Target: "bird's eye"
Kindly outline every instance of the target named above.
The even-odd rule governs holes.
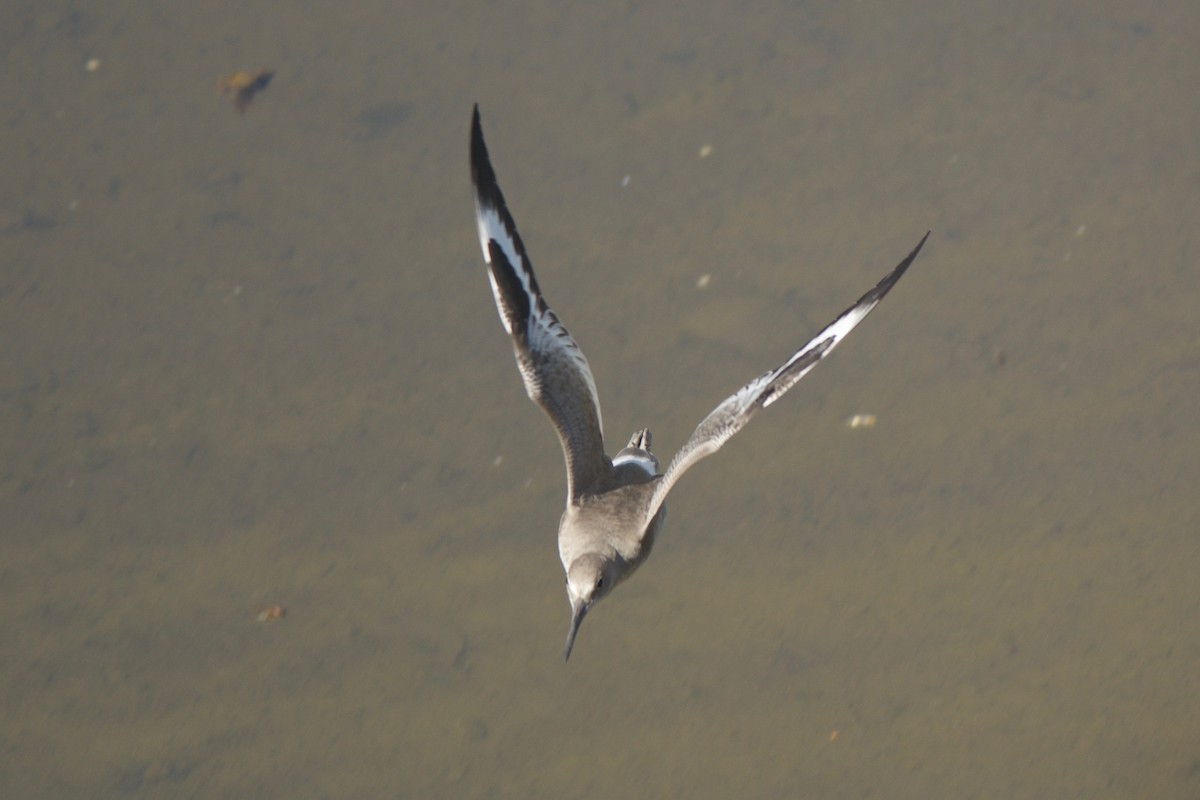
[[[604,578],[602,577],[597,581],[596,585],[596,589],[599,589],[603,587],[604,582]]]

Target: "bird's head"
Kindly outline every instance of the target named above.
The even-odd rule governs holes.
[[[566,584],[569,602],[571,606],[571,620],[564,651],[564,660],[569,659],[576,635],[584,617],[596,603],[610,592],[615,582],[615,577],[610,562],[598,554],[593,553],[581,556],[571,563],[567,571]]]

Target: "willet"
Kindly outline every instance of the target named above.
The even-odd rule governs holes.
[[[791,388],[868,315],[910,266],[928,237],[928,231],[915,248],[887,276],[778,367],[753,380],[717,406],[699,425],[661,474],[658,459],[650,452],[651,438],[648,428],[634,433],[626,447],[610,460],[605,454],[598,392],[586,357],[542,295],[522,241],[497,182],[484,142],[477,105],[473,114],[470,145],[471,174],[475,190],[477,227],[489,278],[502,323],[509,334],[528,395],[547,413],[558,434],[567,466],[567,503],[559,524],[558,543],[572,613],[563,656],[569,658],[579,626],[590,609],[637,569],[649,554],[665,517],[665,497],[681,476],[699,460],[715,452],[761,409],[771,404]]]

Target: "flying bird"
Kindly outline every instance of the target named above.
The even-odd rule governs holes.
[[[701,459],[715,452],[759,411],[780,398],[843,340],[875,307],[911,265],[929,236],[928,231],[916,246],[890,273],[782,364],[751,381],[721,403],[702,421],[663,472],[652,449],[649,429],[635,431],[626,446],[610,459],[605,453],[598,391],[585,355],[545,299],[490,162],[476,104],[471,124],[470,159],[478,232],[490,283],[502,324],[512,340],[516,360],[529,397],[546,412],[560,439],[567,470],[567,502],[558,530],[559,555],[565,572],[571,615],[563,656],[569,659],[580,624],[593,607],[633,573],[647,558],[664,522],[666,496],[682,475]]]

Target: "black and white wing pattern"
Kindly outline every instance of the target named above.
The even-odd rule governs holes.
[[[816,364],[833,350],[876,306],[914,261],[928,237],[928,231],[915,249],[875,286],[779,367],[750,382],[720,404],[699,424],[689,439],[671,461],[655,489],[646,512],[645,524],[651,521],[676,481],[695,463],[718,450],[725,442],[745,426],[758,410],[770,405],[805,376]]]
[[[611,468],[603,447],[601,412],[594,379],[584,354],[543,298],[522,241],[497,182],[483,137],[477,105],[473,114],[470,145],[471,176],[475,190],[476,217],[480,241],[498,311],[504,327],[512,339],[516,358],[529,397],[546,412],[558,433],[567,466],[569,498],[576,499]]]

